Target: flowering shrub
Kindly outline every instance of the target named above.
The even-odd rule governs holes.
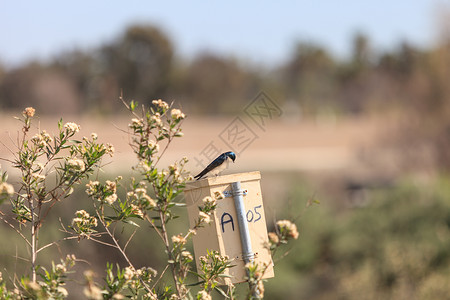
[[[36,264],[37,255],[42,250],[55,244],[59,241],[38,247],[39,233],[45,226],[44,221],[54,204],[67,198],[84,179],[88,181],[85,185],[85,193],[92,201],[92,211],[80,210],[76,211],[70,225],[61,227],[67,235],[64,239],[88,240],[110,246],[119,252],[129,265],[123,268],[108,262],[103,286],[95,282],[93,272],[85,271],[84,295],[89,299],[198,299],[211,299],[213,290],[227,297],[234,298],[234,286],[229,286],[226,292],[218,285],[227,268],[232,267],[232,261],[227,257],[220,256],[218,252],[208,250],[207,256],[201,257],[198,273],[193,270],[194,257],[186,245],[199,228],[209,225],[212,221],[211,215],[217,207],[217,201],[224,198],[223,193],[217,193],[212,197],[205,197],[194,225],[183,233],[173,235],[168,233],[167,224],[177,218],[174,207],[183,206],[181,194],[187,182],[193,179],[185,169],[188,158],[183,158],[164,168],[157,164],[174,139],[183,136],[181,125],[186,116],[182,111],[159,99],[153,101],[151,107],[138,110],[136,102],[124,103],[133,116],[128,126],[131,146],[137,158],[134,168],[140,179],[132,178],[129,186],[121,185],[122,176],[102,182],[91,179],[92,173],[102,165],[102,160],[106,155],[113,156],[114,150],[112,144],[99,144],[97,134],[93,133],[88,137],[76,139],[81,127],[77,123],[58,121],[56,135],[51,135],[47,131],[33,128],[32,123],[35,112],[33,108],[26,108],[19,119],[22,123],[22,135],[17,146],[18,152],[11,164],[20,171],[21,178],[17,191],[7,181],[7,174],[0,171],[0,202],[10,199],[16,224],[11,223],[0,210],[0,218],[18,233],[26,242],[30,250],[31,277],[25,276],[14,280],[14,290],[8,290],[0,272],[0,299],[63,299],[70,296],[64,286],[67,275],[76,262],[75,256],[71,255],[49,269]],[[160,274],[151,267],[136,268],[127,254],[126,249],[133,236],[124,244],[119,241],[113,228],[117,224],[139,227],[135,220],[147,222],[160,238],[167,255],[167,265]],[[283,220],[277,223],[276,232],[269,233],[270,247],[273,251],[290,240],[299,238],[297,228],[291,221]],[[268,266],[246,265],[250,287],[248,298],[262,298],[264,293],[262,277]],[[188,274],[195,274],[201,281],[187,285]],[[162,280],[165,273],[170,273],[172,283]],[[197,292],[191,290],[195,284],[201,287]],[[118,193],[118,189],[124,189],[124,193]]]

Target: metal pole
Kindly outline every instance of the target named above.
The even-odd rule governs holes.
[[[246,210],[244,205],[243,192],[241,188],[241,181],[231,183],[232,190],[235,206],[239,228],[243,254],[242,254],[245,264],[249,263],[254,261],[254,254],[252,250],[251,241],[248,225],[246,217]],[[252,286],[249,281],[250,288],[253,292],[253,297],[259,299],[259,291],[256,286]]]

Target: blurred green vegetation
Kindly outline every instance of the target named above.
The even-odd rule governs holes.
[[[319,206],[310,206],[302,215],[298,222],[300,229],[300,240],[290,251],[288,256],[276,264],[276,277],[267,283],[267,299],[448,299],[450,292],[450,187],[450,179],[445,177],[428,184],[414,184],[412,180],[406,180],[390,188],[373,190],[368,192],[369,201],[365,206],[340,210],[333,209],[331,203],[336,200],[331,196],[326,196]],[[307,200],[305,190],[297,188],[298,202],[288,211],[301,211]]]
[[[390,187],[368,190],[367,194],[368,200],[363,207],[348,206],[337,208],[333,202],[344,195],[331,195],[320,191],[316,197],[322,203],[306,206],[312,195],[312,185],[304,181],[304,176],[299,174],[289,174],[288,196],[283,200],[264,198],[269,230],[272,225],[272,214],[279,218],[295,218],[300,231],[299,240],[286,248],[287,254],[284,258],[279,252],[275,260],[275,277],[266,282],[265,299],[447,299],[450,294],[450,186],[450,178],[443,176],[429,183],[417,183],[411,179],[406,179]],[[77,266],[78,273],[67,287],[76,294],[82,280],[82,270],[94,269],[100,282],[108,261],[126,265],[122,258],[114,249],[86,240],[80,241],[64,241],[42,253],[39,263],[46,265],[53,259],[72,253],[85,262],[79,262]],[[140,222],[141,226],[127,249],[136,267],[147,265],[161,270],[165,258],[163,248],[157,242],[152,229]],[[64,203],[58,204],[41,236],[40,245],[65,236],[59,229],[59,217],[64,224],[69,224],[76,210],[84,209],[92,213],[92,207],[84,192],[84,188],[80,188]],[[27,272],[27,263],[19,258],[27,255],[23,242],[6,224],[1,224],[0,233],[9,242],[0,244],[0,263],[4,277],[10,276],[15,272]],[[179,208],[180,218],[171,224],[171,234],[177,234],[185,230],[188,225],[185,208]],[[135,228],[128,225],[122,228],[116,228],[120,241],[124,243]],[[2,210],[6,210],[6,204],[2,204]]]

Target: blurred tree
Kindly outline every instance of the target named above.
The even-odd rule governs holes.
[[[333,59],[326,50],[319,46],[309,43],[299,43],[296,47],[292,56],[288,62],[282,68],[281,75],[284,88],[288,98],[295,99],[301,102],[307,112],[317,106],[326,103],[331,104],[335,96],[335,63]]]
[[[154,26],[142,26],[136,25],[128,28],[123,36],[113,43],[105,46],[99,51],[100,66],[103,71],[104,80],[107,82],[117,81],[112,87],[122,89],[127,98],[131,98],[140,99],[140,101],[149,101],[155,98],[162,98],[166,93],[170,84],[170,75],[172,64],[173,50],[172,45],[167,36]],[[112,100],[116,101],[117,97]]]
[[[30,104],[36,102],[32,94],[30,87],[36,79],[38,74],[43,70],[42,66],[37,63],[31,63],[20,68],[9,71],[8,73],[4,75],[0,83],[0,103],[3,109],[8,109],[20,106],[25,107]]]
[[[55,58],[51,64],[51,67],[65,74],[73,83],[73,84],[81,95],[79,104],[81,111],[86,111],[101,107],[101,99],[106,98],[100,88],[104,76],[94,53],[90,51],[72,50],[74,51],[65,52],[55,57]],[[111,97],[103,106],[108,107],[108,102],[117,98],[117,94],[113,95],[107,95]],[[109,89],[116,91],[112,85]]]
[[[355,114],[363,113],[371,105],[371,101],[380,99],[379,94],[383,90],[381,78],[374,71],[374,62],[375,58],[370,45],[370,40],[368,36],[362,33],[356,33],[352,42],[352,55],[349,61],[340,64],[338,70],[339,88],[338,99],[340,105],[345,112],[349,112]]]
[[[370,43],[368,36],[362,33],[357,33],[353,39],[353,47],[352,62],[355,68],[355,69],[359,70],[364,69],[370,66],[370,62],[372,57]]]
[[[204,53],[197,56],[187,69],[180,93],[187,98],[190,103],[195,103],[196,107],[193,110],[204,113],[235,112],[239,111],[245,107],[246,102],[252,99],[258,91],[258,75],[254,74],[248,69],[243,68],[236,60],[229,58],[224,58],[212,54]]]
[[[23,67],[8,72],[3,78],[0,83],[0,103],[3,109],[9,110],[14,108],[32,106],[40,110],[44,114],[65,112],[74,113],[79,113],[79,96],[78,89],[74,86],[73,82],[64,72],[48,67],[43,66],[38,63],[31,63]]]

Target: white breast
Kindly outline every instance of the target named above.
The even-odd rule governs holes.
[[[214,175],[216,176],[226,169],[227,169],[230,161],[228,157],[227,158],[222,164],[211,171],[208,173],[210,174],[214,176]]]

